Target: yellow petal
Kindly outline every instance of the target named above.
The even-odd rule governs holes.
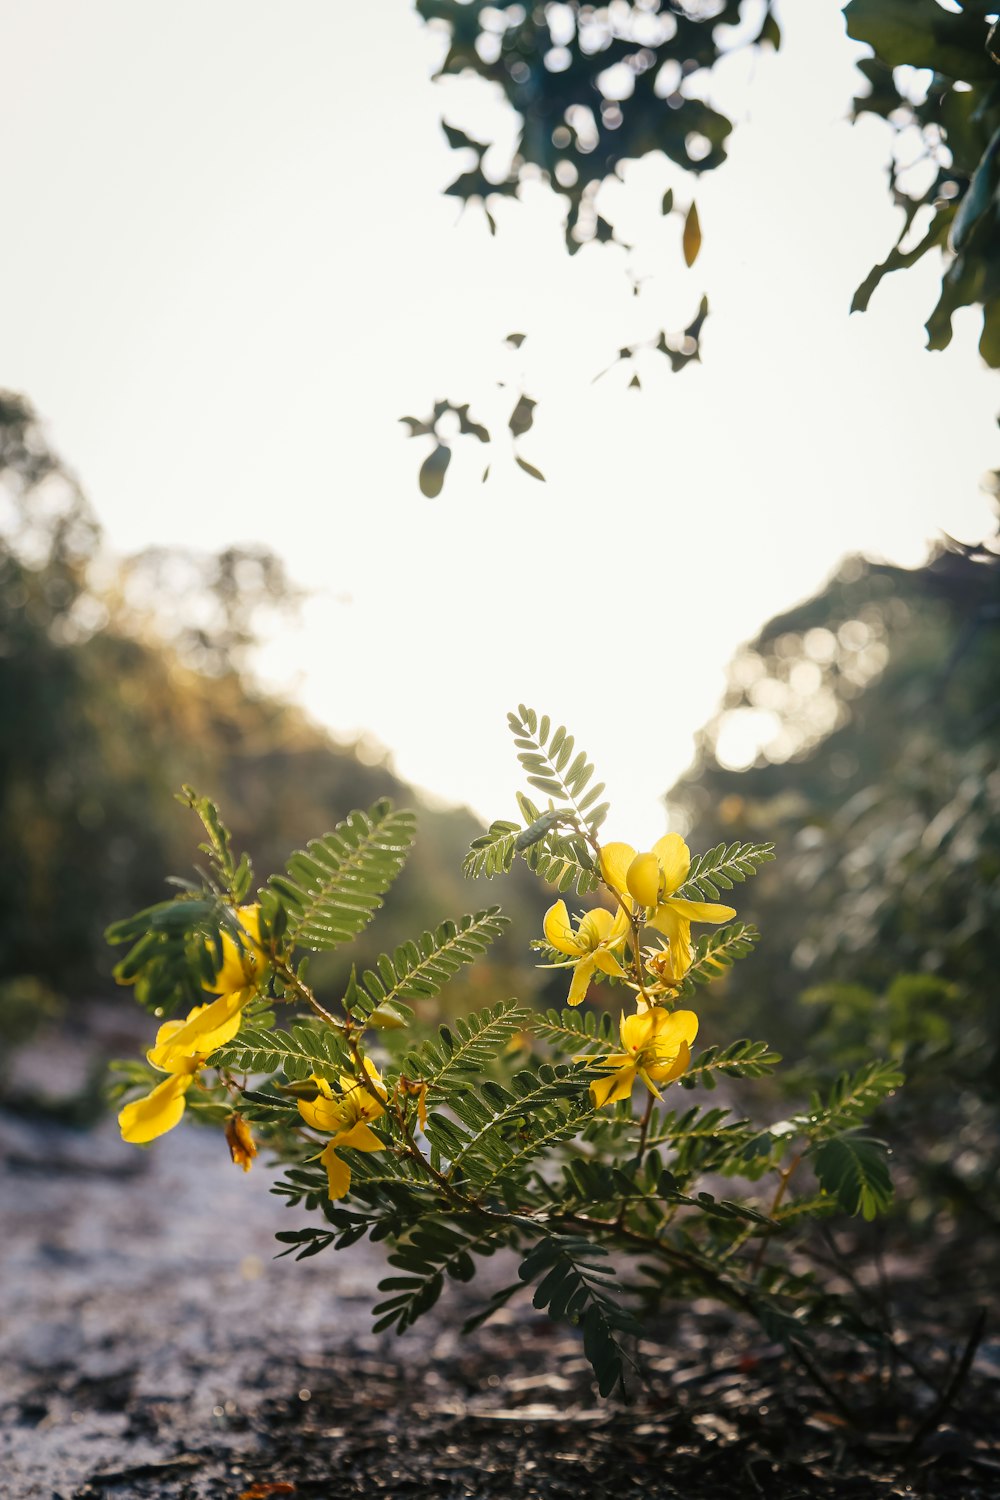
[[[569,955],[576,956],[583,952],[581,944],[571,925],[566,905],[563,900],[559,900],[546,912],[543,924],[543,930],[545,938],[552,948]]]
[[[615,947],[624,939],[631,929],[631,923],[625,908],[619,905],[611,929],[608,940],[609,946]]]
[[[629,893],[626,879],[629,866],[636,857],[636,850],[625,843],[611,842],[601,849],[601,871],[606,884],[621,895],[627,897]]]
[[[689,1045],[681,1040],[676,1056],[672,1061],[662,1064],[652,1064],[646,1070],[649,1078],[661,1084],[667,1084],[679,1078],[687,1069],[690,1063],[691,1054]]]
[[[384,1144],[371,1130],[367,1124],[362,1121],[355,1124],[348,1130],[337,1135],[331,1144],[338,1148],[347,1147],[364,1152],[380,1152],[386,1149]]]
[[[614,919],[611,912],[598,906],[584,914],[579,923],[578,932],[580,952],[592,952],[599,944],[607,942],[611,935]]]
[[[696,1013],[690,1010],[677,1010],[670,1013],[661,1007],[652,1013],[653,1021],[653,1036],[657,1044],[674,1042],[692,1044],[697,1037],[699,1026],[699,1019]]]
[[[573,1059],[578,1062],[587,1062],[594,1066],[617,1071],[624,1067],[632,1065],[634,1060],[629,1053],[616,1053],[597,1057],[584,1054]]]
[[[311,1101],[299,1099],[297,1105],[300,1114],[305,1123],[314,1129],[333,1134],[343,1130],[346,1116],[343,1100],[324,1097],[322,1092],[319,1097]]]
[[[335,1201],[345,1196],[349,1191],[351,1179],[351,1170],[337,1154],[331,1142],[320,1154],[319,1159],[326,1168],[328,1179],[328,1197]]]
[[[595,953],[593,957],[596,968],[608,975],[615,975],[627,978],[626,972],[617,958],[608,950],[604,949]]]
[[[689,920],[678,912],[677,908],[684,903],[672,900],[658,907],[649,921],[650,926],[667,936],[670,942],[671,965],[675,978],[682,977],[692,961],[693,953],[690,934],[691,928]]]
[[[260,909],[258,904],[242,906],[236,912],[243,935],[243,947],[239,947],[227,928],[221,932],[222,952],[221,965],[212,983],[204,987],[211,992],[223,994],[252,985],[263,968],[263,954],[260,935]]]
[[[681,1075],[690,1064],[690,1045],[697,1035],[699,1022],[696,1014],[688,1009],[670,1013],[659,1009],[655,1019],[655,1030],[645,1052],[644,1065],[651,1079],[659,1083],[669,1083]]]
[[[649,1043],[655,1032],[658,1015],[667,1014],[659,1008],[643,1011],[627,1016],[623,1015],[620,1024],[620,1033],[623,1047],[633,1056]]]
[[[364,1067],[366,1072],[371,1079],[376,1091],[384,1101],[388,1096],[388,1091],[376,1066],[370,1058],[366,1057],[364,1060]]]
[[[567,1003],[573,1007],[578,1006],[584,999],[590,984],[596,966],[594,958],[589,956],[580,960],[575,966]]]
[[[604,1079],[597,1080],[591,1083],[590,1088],[591,1097],[595,1108],[600,1108],[609,1103],[613,1103],[630,1096],[635,1081],[636,1071],[634,1064],[631,1063]]]
[[[736,910],[724,904],[693,901],[678,898],[674,898],[668,903],[679,915],[689,921],[720,923],[736,917]]]
[[[636,856],[629,866],[626,875],[627,889],[639,905],[647,908],[655,906],[660,895],[661,874],[660,865],[654,853],[644,853]]]
[[[240,1026],[242,1007],[252,998],[253,990],[247,988],[221,996],[211,1003],[194,1007],[183,1022],[167,1022],[159,1029],[155,1045],[146,1055],[154,1066],[170,1072],[192,1071],[192,1059],[205,1057],[236,1035]]]
[[[377,1071],[366,1058],[366,1069],[370,1077],[374,1070],[374,1078],[381,1091],[381,1099],[364,1088],[348,1075],[341,1075],[342,1099],[344,1118],[352,1121],[376,1119],[384,1113],[383,1100],[387,1095]]]
[[[141,1144],[153,1140],[176,1126],[183,1115],[186,1103],[185,1094],[193,1079],[193,1075],[169,1076],[147,1095],[124,1106],[117,1117],[123,1139],[131,1143]]]
[[[663,877],[663,892],[667,896],[680,887],[687,878],[690,865],[690,850],[681,836],[675,833],[668,833],[656,841],[652,851],[656,857]]]

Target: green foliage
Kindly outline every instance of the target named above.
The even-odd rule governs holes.
[[[714,932],[705,934],[698,939],[693,960],[685,974],[678,992],[682,997],[692,994],[697,986],[707,983],[718,977],[737,960],[751,952],[759,938],[759,932],[750,924],[735,922]]]
[[[497,1183],[508,1174],[511,1164],[522,1165],[521,1148],[534,1142],[536,1131],[545,1134],[553,1122],[548,1107],[568,1101],[583,1103],[589,1080],[580,1076],[578,1071],[542,1064],[536,1072],[524,1069],[512,1075],[507,1085],[492,1080],[481,1084],[479,1088],[455,1091],[448,1104],[456,1119],[437,1113],[430,1115],[426,1131],[432,1146],[449,1162],[449,1177],[466,1178],[475,1184]]]
[[[540,175],[567,204],[566,243],[571,254],[587,241],[619,238],[593,206],[598,189],[628,161],[656,148],[693,176],[713,169],[722,163],[731,122],[701,99],[680,88],[666,109],[654,86],[657,76],[677,65],[681,73],[712,67],[722,54],[722,30],[740,20],[741,0],[723,0],[708,13],[677,9],[662,17],[639,5],[624,4],[614,15],[573,2],[562,8],[558,21],[548,10],[447,0],[416,0],[422,19],[447,25],[451,42],[439,76],[477,76],[502,93],[521,126],[508,174],[498,181],[495,169],[487,177],[481,163],[490,143],[475,140],[449,122],[442,125],[452,148],[476,159],[446,190],[453,196],[482,205],[487,214],[498,199],[518,197],[522,183]],[[636,83],[627,99],[604,95],[608,68],[624,61]],[[779,39],[768,5],[757,40],[776,46]],[[691,149],[696,135],[707,147]],[[672,202],[662,208],[664,214],[675,211]]]
[[[205,989],[212,984],[216,971],[221,927],[225,919],[222,898],[209,888],[200,895],[188,891],[171,901],[161,902],[107,928],[106,939],[113,946],[127,941],[132,944],[126,956],[115,965],[114,976],[119,983],[134,985],[137,1001],[150,1011],[169,1013],[184,1005],[190,1006],[206,1001]]]
[[[615,1039],[616,1030],[610,1014],[590,1010],[565,1008],[560,1012],[551,1009],[535,1020],[535,1031],[542,1038],[577,1051],[589,1045],[605,1047]]]
[[[769,1050],[766,1043],[741,1039],[723,1048],[713,1046],[706,1049],[693,1058],[688,1069],[679,1081],[685,1089],[697,1086],[713,1089],[717,1086],[717,1074],[732,1077],[759,1077],[781,1062],[781,1056]]]
[[[611,242],[633,251],[597,205],[603,184],[623,174],[626,163],[660,151],[692,178],[723,163],[732,123],[685,82],[690,75],[703,80],[732,50],[730,26],[747,22],[749,6],[734,0],[705,7],[648,5],[638,0],[620,0],[610,9],[572,0],[558,8],[487,4],[485,0],[416,0],[420,16],[449,32],[450,45],[439,75],[477,79],[505,101],[514,118],[513,150],[503,171],[502,144],[474,139],[450,122],[441,122],[449,144],[467,163],[445,192],[482,209],[491,234],[497,233],[496,205],[519,197],[524,181],[543,182],[566,206],[566,249]],[[971,304],[983,307],[980,355],[993,367],[1000,366],[1000,45],[995,13],[981,0],[958,0],[946,7],[934,0],[849,0],[843,7],[849,36],[873,49],[858,65],[869,90],[854,101],[854,118],[869,112],[885,120],[899,140],[890,169],[890,193],[904,215],[895,244],[856,289],[851,311],[864,311],[885,275],[913,266],[930,252],[940,252],[944,267],[939,298],[925,325],[930,350],[949,345],[954,311]],[[608,369],[625,368],[630,389],[642,389],[639,359],[662,353],[675,373],[699,358],[709,299],[705,295],[687,328],[623,344]],[[403,417],[414,435],[431,435],[436,443],[420,470],[421,490],[438,494],[452,450],[438,438],[436,423],[446,411],[460,414],[461,430],[488,444],[490,432],[467,418],[468,403],[437,402],[428,421]],[[679,250],[688,268],[696,262],[703,241],[697,203],[671,186],[658,198],[661,214],[680,218]],[[781,32],[769,0],[744,45],[780,48]],[[515,437],[531,424],[535,402],[521,395],[507,424]],[[912,136],[924,139],[917,161],[933,163],[932,177],[911,189]],[[625,98],[611,82],[626,68],[631,86]],[[665,100],[659,90],[675,69],[677,86]],[[534,478],[544,477],[520,455],[515,464]],[[630,268],[633,293],[641,295],[641,278]],[[514,334],[507,343],[518,349],[526,335]],[[928,82],[909,70],[929,70]],[[490,150],[491,171],[482,165]]]
[[[726,1003],[735,1025],[752,1036],[781,1016],[781,1050],[792,1063],[782,1088],[794,1098],[880,1057],[906,1076],[906,1089],[879,1110],[874,1133],[886,1137],[911,1186],[894,1208],[919,1235],[938,1222],[941,1204],[973,1233],[993,1233],[1000,1218],[1000,1134],[995,1061],[1000,1043],[1000,1014],[989,999],[1000,958],[1000,721],[996,709],[998,558],[994,547],[947,544],[920,570],[850,560],[819,594],[769,622],[739,654],[721,711],[702,736],[696,767],[671,794],[672,809],[714,843],[775,837],[784,856],[741,890],[740,912],[767,934]],[[746,770],[727,769],[714,753],[728,727],[754,711],[755,696],[782,701],[779,735]]]
[[[595,768],[582,750],[575,754],[575,740],[562,725],[553,731],[550,719],[544,714],[540,721],[534,710],[521,705],[517,714],[508,714],[508,722],[530,785],[569,805],[582,822],[594,833],[599,828],[608,811],[608,804],[597,802],[605,787],[603,781],[587,790]]]
[[[436,1086],[482,1072],[499,1053],[507,1047],[515,1034],[531,1023],[532,1013],[511,1000],[458,1019],[453,1025],[441,1025],[434,1039],[428,1038],[406,1055],[401,1064],[401,1072],[414,1079],[420,1078]]]
[[[403,1332],[437,1302],[449,1281],[472,1282],[478,1260],[503,1248],[518,1259],[518,1282],[498,1290],[467,1326],[477,1324],[530,1284],[535,1306],[578,1327],[601,1394],[625,1387],[629,1345],[660,1298],[708,1294],[752,1312],[793,1349],[832,1307],[827,1293],[796,1269],[763,1263],[784,1241],[801,1257],[808,1230],[834,1207],[868,1217],[889,1205],[891,1190],[882,1146],[864,1131],[869,1112],[893,1094],[901,1079],[895,1064],[869,1062],[812,1099],[810,1110],[767,1128],[718,1105],[671,1106],[660,1097],[674,1074],[686,1089],[766,1075],[779,1059],[763,1042],[739,1041],[690,1056],[667,1012],[751,950],[757,931],[742,921],[701,938],[683,980],[665,979],[641,937],[650,912],[630,904],[613,937],[610,912],[575,927],[578,959],[643,1001],[619,1028],[609,1014],[582,1007],[538,1014],[510,999],[433,1027],[422,1026],[407,1001],[421,1009],[504,932],[497,906],[446,922],[354,969],[334,1011],[320,1001],[298,952],[356,938],[401,870],[413,833],[413,818],[381,801],[291,857],[287,874],[270,877],[253,920],[234,904],[248,895],[249,869],[211,801],[185,793],[206,828],[209,871],[174,897],[114,926],[112,939],[131,944],[120,973],[166,1005],[196,997],[183,1027],[168,1031],[152,1065],[124,1065],[116,1087],[125,1137],[144,1142],[176,1124],[178,1101],[206,1125],[223,1126],[237,1161],[252,1128],[286,1168],[274,1193],[321,1222],[278,1233],[283,1253],[302,1259],[368,1239],[387,1245],[390,1273],[380,1282],[374,1329]],[[521,796],[523,824],[498,823],[474,845],[467,863],[471,875],[508,873],[517,855],[548,879],[600,882],[601,786],[592,786],[593,768],[565,730],[523,706],[510,720],[531,783],[554,799],[546,810]],[[772,856],[770,844],[729,840],[692,861],[689,888],[698,897],[732,889]],[[227,969],[241,988],[206,1007],[204,987],[234,961],[229,938],[260,916],[260,942],[252,969]],[[801,1161],[810,1161],[818,1182],[801,1198],[786,1191]],[[641,1081],[650,1102],[635,1114],[629,1091]],[[163,1069],[180,1073],[184,1089],[162,1091]],[[598,1110],[610,1072],[620,1100]],[[722,1177],[734,1182],[730,1197],[718,1193]],[[777,1171],[779,1187],[755,1187]]]
[[[459,923],[445,921],[432,933],[425,931],[417,941],[399,946],[391,958],[383,953],[376,962],[377,971],[365,969],[352,1001],[351,1010],[359,1018],[368,1018],[377,1009],[391,1008],[400,1014],[399,1001],[427,999],[437,994],[462,966],[473,963],[503,931],[508,924],[499,907],[490,907],[462,917]]]
[[[845,1135],[826,1140],[812,1153],[811,1159],[822,1188],[836,1197],[843,1210],[853,1216],[860,1212],[867,1221],[889,1208],[892,1197],[892,1187],[886,1158],[887,1148],[883,1141],[860,1135]]]
[[[306,849],[292,855],[285,875],[271,876],[271,887],[289,911],[289,937],[297,944],[318,952],[334,948],[356,936],[382,904],[381,897],[400,871],[415,832],[414,814],[405,811],[395,812],[389,800],[380,800],[367,813],[356,811],[323,838],[311,840]]]
[[[849,35],[871,47],[875,57],[860,64],[871,89],[855,101],[855,116],[868,111],[885,118],[907,143],[891,167],[890,180],[894,200],[905,212],[897,244],[857,289],[852,310],[864,310],[884,275],[912,266],[931,250],[941,249],[945,266],[939,299],[926,324],[929,349],[945,348],[952,338],[952,316],[959,307],[977,303],[984,309],[980,353],[991,366],[1000,366],[1000,281],[996,269],[1000,252],[1000,111],[998,48],[984,6],[977,0],[964,0],[959,10],[945,10],[934,0],[852,0],[844,7]],[[907,190],[904,161],[913,161],[909,137],[916,131],[923,136],[926,154],[937,170],[922,193]],[[907,90],[896,70],[903,66],[934,71],[924,91]],[[902,249],[922,208],[932,212],[931,222],[916,245]]]
[[[314,1074],[335,1083],[345,1065],[345,1049],[339,1033],[327,1026],[322,1027],[309,1023],[299,1023],[286,1030],[263,1030],[244,1024],[235,1039],[221,1047],[210,1057],[211,1066],[252,1074],[281,1072],[287,1080],[303,1080]]]
[[[513,864],[519,825],[505,820],[494,820],[486,833],[473,840],[463,864],[463,872],[467,878],[489,877],[508,872]]]
[[[876,1059],[869,1062],[853,1074],[842,1074],[831,1087],[826,1097],[814,1094],[806,1124],[809,1135],[814,1139],[823,1139],[827,1136],[861,1125],[875,1107],[904,1084],[903,1075],[893,1064]]]
[[[374,1323],[373,1331],[377,1333],[391,1328],[400,1334],[435,1304],[443,1290],[446,1276],[461,1282],[471,1281],[476,1273],[472,1254],[491,1255],[497,1248],[495,1228],[475,1234],[475,1220],[468,1224],[460,1218],[436,1219],[428,1214],[389,1257],[389,1263],[404,1274],[384,1278],[379,1284],[378,1290],[393,1294],[373,1308]]]
[[[692,860],[686,880],[676,893],[679,898],[718,901],[721,890],[732,890],[735,883],[743,883],[747,877],[755,873],[760,865],[772,861],[775,856],[773,844],[742,843],[736,841],[729,845],[721,844]]]
[[[523,1260],[519,1272],[523,1281],[538,1282],[532,1301],[537,1308],[546,1309],[554,1320],[568,1319],[582,1324],[585,1354],[592,1364],[601,1394],[608,1397],[624,1380],[624,1368],[627,1358],[620,1340],[621,1335],[641,1333],[641,1324],[620,1304],[621,1289],[607,1261],[607,1251],[580,1236],[548,1233],[543,1236]]]

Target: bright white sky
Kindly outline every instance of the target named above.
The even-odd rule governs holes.
[[[78,472],[115,548],[268,542],[314,595],[299,633],[275,639],[265,655],[267,676],[342,735],[365,731],[392,750],[399,772],[442,797],[505,817],[517,778],[504,711],[522,700],[567,723],[596,760],[615,803],[610,833],[643,847],[664,830],[660,796],[691,759],[693,733],[717,705],[730,653],[768,617],[817,588],[847,551],[863,550],[914,565],[940,529],[971,540],[991,524],[977,480],[993,463],[997,386],[977,359],[975,315],[960,316],[951,350],[925,354],[921,324],[935,298],[935,263],[886,282],[866,317],[847,318],[853,288],[894,239],[897,221],[884,188],[889,132],[873,120],[849,127],[853,47],[834,3],[783,5],[784,51],[731,60],[710,96],[738,120],[728,164],[697,187],[705,249],[690,272],[679,257],[679,218],[658,221],[666,185],[685,203],[691,189],[664,157],[634,165],[604,208],[641,247],[634,266],[649,279],[633,299],[621,249],[596,246],[566,257],[555,199],[539,186],[524,204],[500,203],[494,240],[480,215],[439,194],[457,169],[437,123],[441,112],[473,133],[490,128],[497,111],[469,81],[429,82],[442,45],[401,0],[371,4],[259,0],[0,0],[0,176],[6,221],[0,245],[0,383],[27,394],[47,419],[54,444]],[[426,501],[415,486],[426,443],[407,440],[399,415],[424,415],[436,395],[473,401],[473,416],[502,426],[518,388],[497,393],[496,381],[521,379],[541,406],[521,450],[549,479],[535,483],[498,447],[489,484],[478,483],[486,449],[462,443],[439,500]],[[713,302],[702,364],[675,376],[652,354],[637,394],[621,369],[590,385],[621,345],[688,322],[704,289]],[[502,348],[512,330],[529,335],[519,356]]]

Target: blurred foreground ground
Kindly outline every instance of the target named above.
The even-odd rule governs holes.
[[[519,1300],[471,1337],[458,1333],[469,1290],[458,1286],[403,1340],[369,1334],[372,1293],[382,1271],[380,1253],[367,1245],[306,1261],[274,1260],[273,1232],[305,1221],[269,1193],[270,1177],[261,1162],[246,1176],[232,1167],[220,1137],[183,1126],[146,1152],[122,1145],[109,1119],[90,1132],[7,1112],[0,1115],[0,1392],[0,1492],[6,1500],[82,1500],[86,1497],[186,1500],[281,1494],[300,1496],[565,1497],[607,1493],[706,1500],[721,1496],[807,1497],[921,1495],[980,1500],[1000,1494],[1000,1345],[989,1328],[953,1400],[935,1421],[935,1395],[902,1366],[892,1382],[872,1357],[831,1355],[822,1362],[828,1391],[818,1390],[766,1337],[725,1310],[699,1303],[651,1329],[641,1351],[649,1381],[630,1404],[598,1401],[575,1331],[554,1327]],[[963,1296],[954,1274],[916,1249],[898,1289],[900,1343],[943,1388],[959,1359],[981,1289]],[[86,1050],[54,1051],[50,1041],[24,1055],[20,1078],[86,1075]],[[835,1405],[840,1397],[863,1417],[856,1432]],[[509,1279],[509,1269],[492,1264],[487,1285]]]

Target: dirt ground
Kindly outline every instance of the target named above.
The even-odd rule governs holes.
[[[555,1327],[518,1299],[471,1337],[459,1336],[468,1290],[458,1286],[404,1340],[369,1333],[372,1293],[381,1273],[380,1253],[367,1245],[301,1262],[274,1258],[273,1232],[307,1222],[269,1193],[270,1177],[260,1162],[248,1176],[233,1167],[219,1137],[184,1125],[145,1152],[121,1144],[111,1120],[89,1131],[0,1112],[0,1494],[4,1500],[142,1500],[225,1500],[372,1495],[558,1500],[605,1494],[707,1500],[722,1497],[940,1496],[963,1500],[1000,1496],[1000,1340],[989,1325],[944,1410],[930,1388],[904,1369],[891,1389],[872,1359],[828,1359],[820,1390],[759,1332],[723,1309],[698,1302],[650,1331],[638,1350],[648,1378],[628,1403],[598,1399],[574,1329]],[[901,1334],[904,1354],[913,1354],[941,1393],[955,1383],[975,1296],[964,1298],[953,1328],[931,1318]],[[920,1292],[930,1306],[943,1289],[930,1271]],[[857,1430],[838,1407],[841,1401],[861,1417]],[[491,1264],[491,1279],[511,1279]]]

